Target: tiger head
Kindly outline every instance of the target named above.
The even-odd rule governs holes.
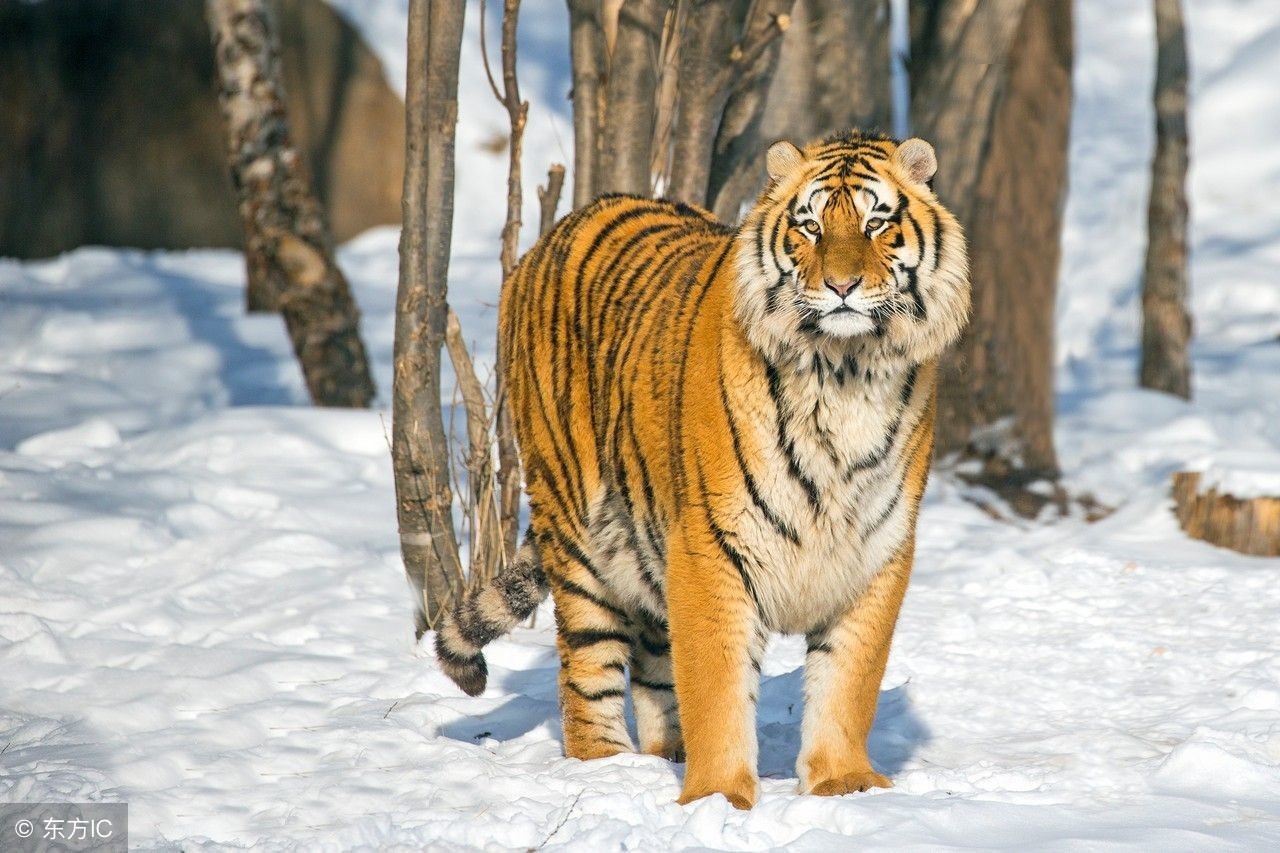
[[[882,355],[917,363],[936,356],[959,336],[969,312],[968,268],[964,236],[956,220],[941,205],[930,187],[936,168],[934,149],[916,137],[900,143],[888,138],[849,133],[800,149],[787,141],[773,144],[766,155],[770,184],[744,222],[739,237],[737,315],[749,339],[769,357],[810,350],[837,357],[845,353],[878,350]]]

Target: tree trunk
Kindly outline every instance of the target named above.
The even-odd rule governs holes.
[[[761,191],[765,179],[764,153],[770,143],[784,138],[800,144],[850,129],[888,129],[891,122],[889,37],[889,0],[771,0],[756,0],[749,29],[767,25],[776,15],[790,15],[790,24],[779,44],[772,45],[742,75],[725,109],[715,144],[708,199],[717,216],[731,222],[737,219],[741,208]]]
[[[959,451],[1003,458],[1014,473],[1001,475],[1029,479],[1058,473],[1053,443],[1053,322],[1063,203],[1065,199],[1071,96],[1072,27],[1071,0],[988,0],[979,4],[960,0],[911,0],[911,82],[913,132],[933,143],[939,158],[936,190],[967,231],[974,287],[973,317],[966,334],[946,363],[939,384],[937,447],[940,453]]]
[[[407,142],[394,361],[392,449],[401,549],[406,571],[419,596],[418,633],[434,627],[458,595],[463,579],[452,515],[453,498],[449,480],[449,447],[442,419],[440,385],[441,349],[447,329],[447,275],[452,231],[458,73],[465,0],[410,0],[406,105]]]
[[[1187,101],[1188,68],[1184,26],[1180,0],[1155,0],[1157,63],[1155,88],[1156,136],[1148,214],[1148,240],[1142,294],[1143,324],[1140,378],[1141,386],[1190,399],[1190,366],[1187,346],[1193,329],[1188,307],[1187,225],[1188,211],[1185,186],[1188,163]]]
[[[520,0],[504,0],[503,9],[501,51],[503,86],[499,99],[508,113],[510,132],[507,207],[502,236],[501,266],[504,284],[518,262],[518,242],[522,221],[522,164],[523,134],[527,118],[528,104],[521,99],[516,71],[518,18]],[[519,536],[519,513],[523,480],[514,424],[509,407],[505,403],[505,382],[499,358],[496,375],[495,430],[499,464],[498,481],[501,508],[496,523],[501,527],[498,534],[502,544],[502,556],[506,561],[514,558]],[[479,538],[489,539],[489,531],[481,531]]]
[[[656,112],[655,101],[660,43],[665,16],[670,6],[669,0],[626,0],[619,11],[616,37],[609,60],[604,114],[602,118],[601,147],[596,183],[596,192],[622,192],[648,196],[652,191],[651,161]]]
[[[206,11],[213,37],[222,108],[228,135],[228,156],[246,233],[247,301],[250,311],[280,309],[312,399],[317,405],[366,407],[376,394],[358,329],[359,313],[344,275],[336,264],[330,230],[289,132],[280,73],[278,42],[262,0],[207,0]]]
[[[730,80],[724,79],[724,73],[731,67],[730,56],[744,27],[749,4],[744,0],[704,0],[693,4],[682,32],[678,64],[678,103],[672,135],[671,174],[665,193],[671,199],[705,206],[715,138],[728,97]]]
[[[601,101],[604,96],[604,77],[605,59],[599,0],[568,0],[570,19],[570,42],[572,73],[572,96],[574,123],[574,165],[573,206],[576,210],[591,201],[596,194],[598,151],[601,114]]]
[[[1210,488],[1202,491],[1200,487],[1201,474],[1197,472],[1178,472],[1173,475],[1173,493],[1176,514],[1182,528],[1189,536],[1246,554],[1265,556],[1280,556],[1280,495],[1239,498]]]

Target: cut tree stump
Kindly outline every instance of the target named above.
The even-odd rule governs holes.
[[[1202,473],[1183,471],[1173,475],[1173,493],[1176,514],[1183,530],[1191,537],[1246,554],[1264,556],[1280,556],[1280,496],[1255,496],[1243,498],[1220,492],[1213,485],[1201,492]]]

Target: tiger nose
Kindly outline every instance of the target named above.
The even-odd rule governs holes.
[[[830,279],[824,279],[825,286],[842,298],[850,292],[861,285],[863,281],[863,277],[857,277],[838,282],[833,281]]]

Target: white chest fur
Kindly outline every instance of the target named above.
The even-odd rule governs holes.
[[[846,609],[909,535],[910,508],[903,495],[908,439],[927,403],[927,395],[915,382],[917,370],[906,367],[863,366],[850,359],[838,366],[816,358],[812,363],[771,368],[768,376],[771,406],[757,410],[740,428],[761,452],[750,464],[755,487],[741,498],[741,514],[732,532],[747,562],[755,594],[768,627],[785,632],[805,632],[821,627]]]

